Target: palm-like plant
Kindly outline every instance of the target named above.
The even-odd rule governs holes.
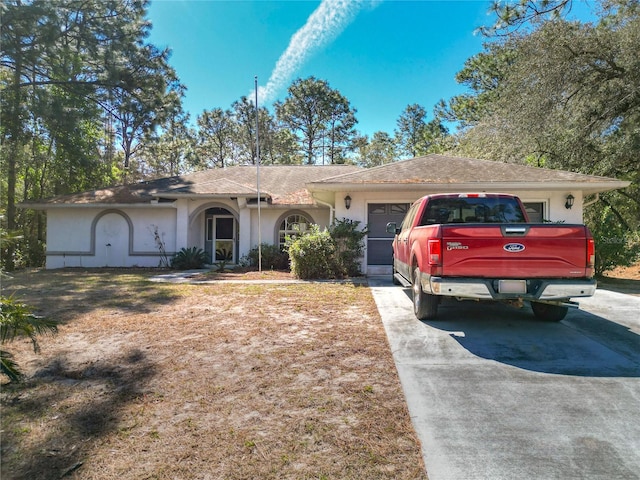
[[[31,308],[27,305],[16,300],[13,296],[0,298],[0,343],[3,345],[19,337],[26,337],[30,339],[34,348],[34,352],[39,352],[39,347],[36,336],[44,334],[57,332],[57,326],[55,322],[40,316],[33,314]],[[13,381],[17,381],[21,379],[23,375],[20,371],[17,364],[10,353],[4,350],[0,350],[0,371],[7,376]]]
[[[55,322],[33,314],[32,309],[24,303],[18,302],[12,294],[10,297],[0,296],[0,344],[8,343],[19,337],[27,337],[31,340],[35,353],[39,352],[39,347],[36,336],[41,334],[57,332],[57,326]],[[13,355],[4,349],[0,349],[0,372],[8,376],[11,381],[18,381],[24,376],[13,359]],[[22,237],[6,230],[0,225],[0,244],[6,245],[17,240]],[[7,276],[2,268],[0,268],[0,277]],[[5,218],[0,214],[0,220]]]
[[[173,257],[171,264],[173,268],[180,269],[196,269],[201,268],[208,261],[208,257],[205,251],[200,248],[194,246],[189,248],[183,248]]]

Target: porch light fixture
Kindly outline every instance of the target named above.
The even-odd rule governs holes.
[[[350,196],[348,194],[344,199],[345,203],[345,207],[347,210],[350,209],[351,204],[351,200],[352,200]]]
[[[568,194],[566,198],[565,207],[567,209],[571,209],[574,204],[574,197],[572,194]]]

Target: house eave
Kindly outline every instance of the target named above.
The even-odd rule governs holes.
[[[243,193],[216,193],[202,194],[188,193],[184,194],[180,193],[170,193],[154,192],[153,194],[154,198],[179,199],[190,199],[194,200],[207,199],[219,199],[223,198],[227,199],[232,198],[252,198],[257,197],[257,191],[251,194]],[[260,197],[265,198],[269,196],[263,192]]]
[[[44,210],[66,208],[82,209],[95,208],[101,209],[104,208],[153,208],[174,207],[174,202],[163,202],[161,203],[152,201],[143,203],[35,203],[23,202],[17,205],[17,207],[23,209]]]
[[[303,203],[299,204],[281,203],[273,203],[269,204],[266,202],[261,202],[261,208],[266,208],[271,210],[278,209],[282,210],[297,209],[323,209],[329,207],[316,203]],[[252,204],[250,205],[246,205],[246,208],[253,210],[253,209],[257,209],[257,204]]]
[[[375,191],[379,192],[398,191],[454,192],[460,191],[464,192],[489,191],[514,191],[518,190],[539,191],[556,191],[579,190],[586,194],[594,194],[628,187],[632,183],[628,181],[578,182],[565,181],[561,182],[488,182],[478,183],[474,182],[462,183],[434,183],[422,182],[400,183],[391,182],[377,183],[349,183],[345,182],[325,183],[321,182],[308,184],[307,188],[312,192],[333,191]]]
[[[155,199],[145,203],[35,203],[21,202],[17,207],[23,209],[43,210],[58,209],[86,209],[93,208],[102,209],[106,208],[115,209],[125,209],[134,208],[138,209],[151,208],[175,208],[176,204],[175,200],[185,198],[197,200],[204,199],[227,199],[236,198],[228,195],[217,196],[213,195],[177,197],[170,202],[159,202]],[[321,209],[327,207],[319,205],[315,202],[311,203],[270,203],[266,201],[262,201],[260,207],[270,209]],[[248,204],[244,203],[244,208],[253,209],[258,209],[257,203],[253,204]],[[255,198],[252,196],[238,196],[237,198]],[[168,199],[163,194],[160,198]]]

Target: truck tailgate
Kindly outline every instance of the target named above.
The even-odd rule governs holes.
[[[552,224],[481,224],[459,225],[442,225],[442,263],[443,275],[462,277],[509,278],[575,278],[588,276],[587,269],[587,229],[582,225]]]

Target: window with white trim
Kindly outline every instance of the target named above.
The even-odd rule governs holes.
[[[545,203],[543,202],[523,202],[526,211],[528,216],[531,223],[541,223],[544,221]]]
[[[284,250],[285,246],[286,236],[294,237],[298,234],[304,232],[308,229],[312,222],[309,218],[301,214],[291,214],[284,219],[279,227],[278,238],[279,247]]]

